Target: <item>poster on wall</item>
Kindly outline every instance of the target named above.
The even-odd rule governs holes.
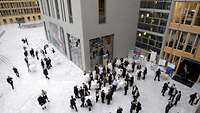
[[[151,62],[155,62],[156,60],[157,52],[151,51],[150,56],[150,60]]]
[[[157,63],[161,66],[165,66],[166,62],[167,61],[163,59],[159,59],[159,63]]]
[[[49,22],[49,33],[50,39],[55,46],[63,53],[65,53],[64,38],[64,33],[62,32],[64,32],[62,28],[61,28],[55,24]]]

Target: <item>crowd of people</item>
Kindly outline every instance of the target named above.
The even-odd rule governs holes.
[[[140,95],[139,89],[134,81],[135,77],[138,80],[145,80],[148,72],[147,67],[141,65],[143,64],[134,61],[130,63],[128,59],[122,58],[116,58],[112,61],[108,61],[105,65],[96,65],[93,71],[87,72],[89,73],[84,72],[84,76],[88,79],[78,87],[78,85],[74,86],[74,95],[70,99],[70,108],[78,112],[78,109],[76,100],[80,98],[81,102],[80,107],[86,108],[90,111],[92,110],[93,104],[101,102],[102,104],[106,103],[108,106],[113,100],[113,95],[117,92],[123,91],[125,96],[127,95],[129,89],[131,89],[132,96],[130,106],[130,113],[139,113],[142,109],[142,105],[139,99]],[[48,56],[47,48],[49,48],[48,44],[44,45],[44,48],[39,50],[34,50],[32,47],[29,51],[28,48],[29,44],[26,38],[23,38],[22,41],[26,46],[23,47],[24,51],[25,61],[29,72],[31,72],[29,59],[35,59],[39,61],[46,79],[51,79],[48,75],[48,71],[52,68],[51,60]],[[168,89],[169,101],[165,108],[165,113],[168,113],[170,109],[174,106],[176,106],[181,99],[182,92],[178,90],[174,84],[170,85],[170,82],[167,82],[163,85],[161,93],[163,98]],[[47,109],[45,103],[50,102],[47,96],[47,92],[42,89],[42,94],[38,98],[38,102],[42,107],[43,110]],[[192,104],[197,104],[200,98],[197,93],[195,93],[190,95],[189,104],[194,105]],[[159,67],[155,73],[154,82],[157,78],[159,82],[160,80],[161,71]],[[13,90],[14,88],[12,77],[8,76],[7,81],[11,86]],[[18,78],[20,77],[17,67],[11,68]],[[116,111],[118,113],[123,113],[123,107],[119,106]],[[91,91],[95,91],[95,96],[91,96]],[[51,52],[55,54],[55,51],[52,47]],[[95,102],[93,102],[93,97],[95,98]],[[133,73],[136,72],[136,74]]]
[[[131,113],[134,111],[137,113],[139,113],[141,109],[142,111],[142,105],[140,101],[138,99],[140,96],[139,90],[136,84],[134,84],[134,71],[136,71],[137,75],[137,80],[141,80],[139,79],[145,80],[147,73],[147,69],[145,66],[142,70],[142,67],[140,63],[137,64],[136,62],[128,63],[130,62],[126,59],[120,58],[121,59],[115,58],[113,62],[110,61],[106,63],[108,64],[103,66],[101,65],[95,65],[94,70],[88,73],[84,73],[84,76],[88,76],[88,78],[85,83],[82,83],[82,86],[78,87],[79,86],[74,86],[74,94],[75,98],[72,96],[70,100],[70,104],[71,108],[76,110],[77,112],[78,110],[76,104],[76,99],[80,99],[82,103],[81,103],[80,107],[89,107],[90,112],[92,105],[93,107],[91,98],[93,97],[90,92],[92,91],[96,92],[94,97],[96,101],[96,103],[99,102],[99,97],[101,100],[102,104],[106,103],[108,105],[112,103],[114,93],[117,91],[123,91],[124,89],[124,95],[127,95],[129,89],[131,89],[132,97],[130,112]],[[117,109],[117,113],[122,113],[123,109],[124,108],[120,107]]]

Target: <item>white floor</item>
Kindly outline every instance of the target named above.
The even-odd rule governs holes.
[[[70,61],[60,53],[57,51],[59,59],[61,59],[62,64],[56,64],[56,60],[52,57],[53,63],[53,67],[49,73],[51,80],[46,80],[43,74],[41,69],[40,62],[35,61],[36,67],[36,72],[28,73],[26,65],[24,61],[23,49],[23,45],[21,41],[21,38],[27,37],[31,48],[38,49],[43,47],[43,45],[47,43],[45,36],[44,28],[42,27],[27,29],[21,29],[17,28],[17,25],[9,25],[0,27],[0,29],[5,29],[6,33],[1,37],[0,42],[0,58],[4,60],[4,62],[0,61],[0,113],[75,113],[75,111],[71,110],[69,106],[69,99],[73,92],[73,86],[77,84],[81,85],[84,80],[82,71]],[[147,77],[145,81],[135,81],[138,87],[141,95],[139,99],[142,105],[142,111],[139,113],[164,113],[165,106],[168,102],[168,96],[162,97],[160,93],[162,85],[166,81],[156,82],[153,81],[153,77],[155,72],[148,69]],[[91,113],[115,113],[118,106],[122,106],[123,110],[123,113],[129,113],[130,103],[132,99],[131,94],[130,88],[126,97],[123,91],[119,91],[114,94],[113,99],[110,105],[99,103],[95,103]],[[182,96],[181,100],[176,107],[172,108],[169,113],[194,113],[197,107],[198,106],[191,106],[187,103],[188,101],[189,94],[199,91],[199,85],[194,85],[193,88],[189,88],[183,85],[172,80],[168,80],[172,83],[175,83],[178,89],[182,91]],[[42,110],[37,101],[37,97],[41,94],[41,89],[47,90],[49,98],[51,101],[48,106],[47,110]],[[6,81],[8,75],[14,78],[14,82],[15,90],[12,90],[10,86]],[[78,99],[77,104],[79,113],[89,113],[88,109],[79,107],[81,102]],[[12,71],[12,67],[13,65],[17,67],[20,74],[20,78],[17,78]],[[92,97],[94,94],[92,91]]]

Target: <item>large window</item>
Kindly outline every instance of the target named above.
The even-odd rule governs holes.
[[[200,26],[200,7],[198,10],[197,16],[195,20],[195,24],[193,25],[198,26]]]
[[[192,22],[194,17],[195,11],[196,13],[197,2],[176,2],[175,5],[173,13],[173,18],[172,16],[173,22],[182,24],[186,24],[190,25],[194,22]]]
[[[67,0],[68,8],[69,21],[69,23],[73,23],[73,19],[72,10],[71,0]]]
[[[56,9],[57,19],[60,19],[60,14],[59,9],[58,2],[59,1],[55,0],[55,7]]]
[[[187,36],[187,33],[185,32],[180,32],[179,38],[177,46],[177,49],[182,50]]]
[[[64,0],[60,0],[61,6],[62,19],[62,20],[66,22],[66,20],[65,7]]]
[[[106,22],[106,11],[105,13],[106,9],[105,0],[99,0],[99,24],[107,23]]]
[[[52,17],[56,18],[55,17],[55,13],[53,0],[50,0],[51,9]]]
[[[192,49],[193,44],[195,41],[197,35],[195,34],[190,34],[190,36],[186,47],[185,51],[190,53]]]
[[[49,0],[46,0],[47,3],[45,4],[47,4],[48,16],[52,16],[51,15],[49,4]]]

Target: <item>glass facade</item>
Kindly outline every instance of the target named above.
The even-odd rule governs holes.
[[[149,33],[143,32],[138,31],[137,33],[137,37],[136,46],[143,49],[151,51],[149,50],[157,51],[155,52],[160,53],[160,49],[162,45],[162,38],[164,37],[154,35]]]
[[[199,26],[200,24],[200,16],[199,3],[197,2],[176,2],[175,4],[173,13],[172,18],[172,23],[184,24],[189,25]],[[196,12],[196,16],[195,14]]]
[[[187,52],[193,54],[195,54],[196,48],[197,50],[198,45],[200,42],[200,35],[197,33],[187,32],[174,29],[169,29],[169,33],[171,34],[168,38],[166,44],[167,47],[171,47],[171,48]]]
[[[136,43],[136,46],[143,49],[148,51],[152,50],[158,52],[156,53],[160,54],[163,39],[167,24],[168,20],[169,12],[171,5],[171,0],[141,0],[139,14],[138,27]]]
[[[140,8],[144,8],[157,9],[169,10],[171,5],[171,0],[141,0],[140,7]]]

